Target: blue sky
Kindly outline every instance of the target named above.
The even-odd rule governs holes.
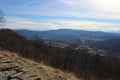
[[[46,30],[59,29],[66,28],[84,30],[103,31],[120,31],[120,9],[119,11],[120,5],[120,0],[0,0],[0,10],[1,8],[4,12],[6,20],[6,24],[5,26],[6,28],[15,29],[22,29],[39,30]]]

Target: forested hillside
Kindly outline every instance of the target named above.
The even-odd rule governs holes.
[[[11,30],[7,29],[1,29],[0,32],[0,48],[4,50],[8,50],[19,53],[17,54],[21,56],[23,56],[22,57],[37,61],[38,62],[42,62],[47,65],[52,66],[52,67],[60,69],[64,71],[73,73],[74,74],[79,78],[81,78],[84,80],[120,80],[120,60],[118,57],[114,57],[105,55],[100,55],[104,53],[99,52],[101,51],[95,50],[91,50],[87,48],[82,49],[80,48],[77,49],[71,46],[70,46],[63,48],[55,47],[51,45],[45,44],[43,40],[42,40],[36,36],[36,37],[30,40],[16,33]]]

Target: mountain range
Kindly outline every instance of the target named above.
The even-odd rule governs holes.
[[[81,30],[65,29],[58,29],[60,30],[56,30],[40,31],[24,30],[13,30],[16,32],[28,38],[29,39],[31,39],[35,37],[36,36],[40,37],[42,39],[47,42],[54,43],[59,43],[57,42],[61,43],[64,42],[69,44],[80,45],[85,45],[99,49],[100,49],[112,52],[120,53],[120,42],[119,44],[120,39],[120,35],[117,31],[117,34],[116,32],[112,33],[108,32],[96,31],[89,31]]]

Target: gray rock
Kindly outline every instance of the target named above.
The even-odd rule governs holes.
[[[0,80],[8,80],[7,76],[3,74],[0,73]]]
[[[11,76],[17,73],[16,72],[15,70],[11,70],[9,71],[3,71],[2,73],[7,76]]]

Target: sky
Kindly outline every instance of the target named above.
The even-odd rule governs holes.
[[[85,30],[100,31],[120,31],[120,0],[0,0],[0,9],[3,10],[5,17],[6,21],[5,26],[1,26],[1,27],[13,29],[23,29],[36,30],[40,31],[44,30],[69,29]]]

